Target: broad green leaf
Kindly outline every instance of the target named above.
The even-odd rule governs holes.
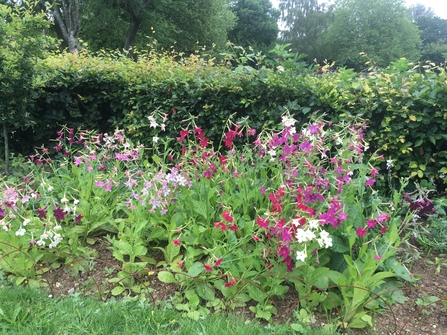
[[[171,272],[165,271],[160,271],[158,274],[158,278],[161,282],[168,283],[175,283],[177,282],[174,276]]]
[[[199,262],[195,262],[188,271],[188,275],[192,277],[195,277],[202,273],[204,271],[203,264]]]
[[[115,296],[122,294],[126,289],[125,287],[121,286],[117,286],[112,289],[111,294]]]

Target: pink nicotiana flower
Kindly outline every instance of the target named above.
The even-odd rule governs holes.
[[[204,270],[211,272],[213,270],[211,266],[209,264],[205,264],[202,266],[206,269]]]
[[[263,219],[259,215],[256,219],[257,224],[262,228],[267,228],[269,223],[269,222],[268,218]]]
[[[366,235],[367,234],[367,230],[359,226],[356,233],[359,237],[362,237]]]
[[[233,223],[234,221],[234,220],[229,211],[223,211],[222,216],[225,221]]]
[[[373,229],[378,222],[375,220],[366,220],[367,226],[369,228]]]
[[[376,180],[374,178],[370,178],[365,182],[365,186],[369,187],[367,186],[371,187],[373,186]]]
[[[178,239],[174,239],[173,242],[176,246],[180,246],[181,244],[179,240]]]

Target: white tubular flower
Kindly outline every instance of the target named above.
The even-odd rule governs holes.
[[[296,255],[296,259],[302,262],[305,262],[307,256],[305,252],[303,251],[297,251]]]
[[[282,116],[282,122],[285,127],[291,127],[296,123],[296,119],[295,121],[294,119],[287,116]]]
[[[26,230],[22,227],[16,231],[15,234],[17,236],[24,236],[26,232]]]

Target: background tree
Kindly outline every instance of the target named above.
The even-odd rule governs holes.
[[[333,6],[323,3],[319,4],[318,0],[280,0],[279,7],[281,11],[281,21],[286,29],[281,31],[281,41],[284,43],[290,43],[292,49],[299,53],[307,54],[308,61],[312,61],[316,59],[321,62],[327,57],[326,47],[324,37],[333,18]]]
[[[38,15],[32,14],[30,10],[17,6],[9,7],[0,4],[0,121],[2,125],[5,153],[5,168],[8,173],[9,165],[9,141],[11,130],[29,127],[35,123],[31,111],[33,106],[32,102],[33,94],[32,86],[34,71],[34,63],[36,58],[44,56],[46,48],[53,44],[50,39],[42,33],[49,28],[49,23],[43,12]]]
[[[418,3],[410,6],[408,12],[408,16],[410,20],[414,22],[416,20],[422,17],[426,17],[431,18],[435,17],[435,14],[431,7],[426,7],[426,6],[420,3]]]
[[[129,48],[134,45],[139,49],[147,49],[151,39],[155,39],[160,48],[168,49],[175,44],[175,49],[180,52],[193,52],[198,44],[211,46],[213,44],[222,49],[226,44],[229,30],[235,25],[235,15],[231,12],[229,0],[95,0],[89,0],[83,16],[90,19],[83,20],[81,29],[83,38],[94,51],[102,48],[106,49]],[[108,22],[114,22],[112,27]]]
[[[81,20],[83,1],[81,0],[53,0],[48,10],[54,19],[56,31],[59,38],[63,40],[63,47],[68,47],[69,52],[73,53],[78,51],[82,48],[79,42],[79,35]]]
[[[363,52],[379,66],[383,68],[399,58],[404,57],[411,61],[417,61],[419,57],[420,38],[417,27],[408,19],[407,12],[402,0],[370,0],[366,2],[362,0],[337,0],[334,15],[334,21],[329,27],[325,40],[330,51],[331,58],[341,65],[359,70],[363,68],[366,60],[359,53]]]
[[[445,62],[445,54],[447,54],[447,20],[437,17],[433,11],[421,4],[417,4],[410,8],[410,17],[417,26],[419,28],[421,40],[421,62],[430,61],[439,64]]]
[[[237,22],[234,28],[229,31],[228,39],[233,43],[244,48],[252,47],[256,50],[266,53],[278,38],[279,29],[278,26],[278,20],[280,16],[280,11],[274,8],[270,0],[237,0],[231,5],[231,9],[237,18]]]

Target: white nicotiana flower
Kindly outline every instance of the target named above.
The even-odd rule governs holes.
[[[302,262],[305,262],[305,260],[307,256],[305,252],[303,251],[297,251],[296,255],[296,259]]]
[[[59,201],[62,203],[67,203],[68,201],[68,200],[65,196],[64,194],[64,197]]]
[[[343,144],[343,140],[339,137],[338,137],[335,142],[337,142],[335,143],[339,145]]]
[[[296,123],[296,119],[295,121],[294,119],[287,116],[282,116],[282,122],[285,127],[291,127]]]
[[[393,161],[394,160],[390,159],[386,161],[387,170],[392,170],[390,169],[394,166]]]
[[[369,148],[369,144],[367,143],[365,143],[364,146],[364,152],[366,152]]]
[[[59,225],[58,225],[54,227],[54,231],[57,231],[62,229],[63,228]]]
[[[299,228],[298,230],[297,228],[296,236],[297,242],[301,243],[303,242],[310,241],[316,237],[315,233],[312,231],[308,229],[303,229]]]
[[[154,143],[158,143],[159,139],[159,137],[154,136],[152,139]]]
[[[320,238],[317,239],[318,244],[319,242],[320,247],[328,248],[332,247],[332,240],[329,236],[329,233],[326,231],[322,230],[320,233]]]
[[[17,236],[24,236],[26,231],[22,226],[21,228],[16,231],[15,234]]]
[[[35,243],[39,246],[45,246],[45,241],[41,239],[39,240]]]
[[[25,219],[23,222],[23,226],[27,226],[30,222],[32,220],[28,219]]]
[[[54,187],[50,185],[49,187],[48,185],[48,191],[51,192],[54,188]]]
[[[75,204],[73,205],[77,205],[79,202],[78,198],[77,200],[76,198],[73,203]]]
[[[310,229],[314,229],[313,230],[317,229],[320,225],[320,221],[318,220],[309,220],[309,223],[308,221]]]

